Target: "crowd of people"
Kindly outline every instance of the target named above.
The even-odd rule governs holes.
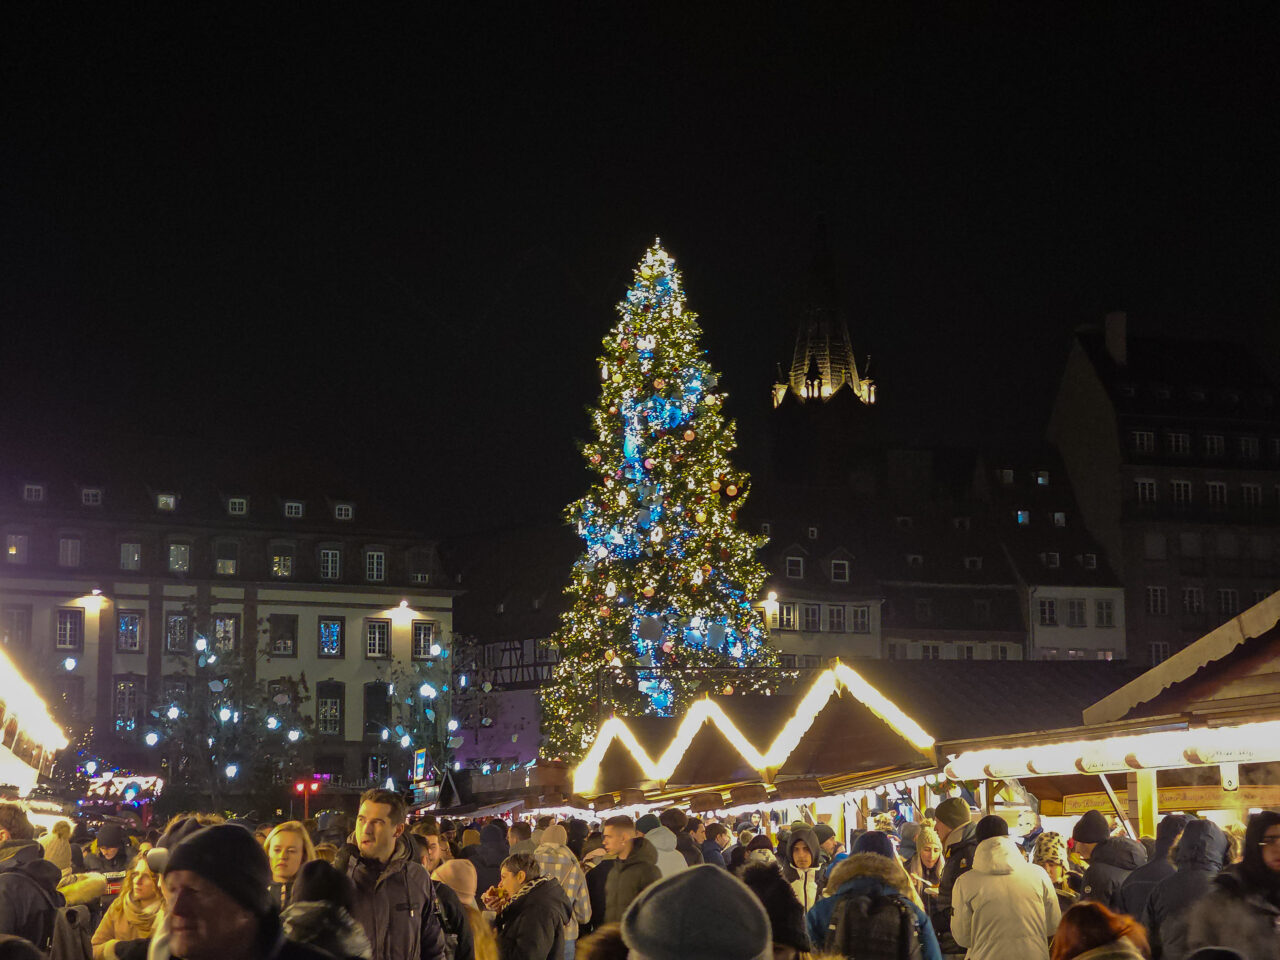
[[[427,816],[410,825],[402,795],[376,788],[363,794],[355,818],[331,812],[312,820],[252,825],[201,812],[176,816],[162,829],[140,835],[106,822],[91,837],[83,824],[60,823],[40,839],[19,805],[0,803],[0,958],[331,960],[600,960],[874,958],[922,960],[1280,960],[1280,812],[1256,812],[1241,830],[1223,829],[1211,820],[1170,813],[1152,838],[1133,840],[1099,811],[1087,812],[1066,835],[1039,827],[1015,837],[1003,816],[979,816],[962,798],[948,798],[915,823],[886,813],[842,838],[829,823],[776,823],[758,813],[737,822],[691,818],[676,807],[632,818],[464,822]]]

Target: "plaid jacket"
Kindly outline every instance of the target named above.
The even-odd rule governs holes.
[[[534,856],[540,866],[543,875],[557,880],[565,892],[573,907],[573,915],[565,927],[565,940],[577,940],[579,931],[579,923],[584,923],[591,919],[591,907],[584,873],[577,859],[566,846],[543,843],[535,849]]]

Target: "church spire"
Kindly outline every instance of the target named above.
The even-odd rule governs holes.
[[[799,326],[794,354],[785,380],[780,380],[774,387],[774,405],[778,406],[790,391],[802,402],[827,400],[847,386],[863,404],[875,403],[875,384],[869,377],[860,375],[852,346],[846,319],[840,305],[835,265],[828,241],[825,221],[820,220],[817,227],[813,257],[799,302]]]

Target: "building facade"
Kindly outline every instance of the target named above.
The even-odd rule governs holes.
[[[1051,419],[1050,438],[1061,452],[1085,520],[1124,584],[1130,656],[1157,663],[1273,592],[1280,581],[1280,412],[1276,388],[1250,350],[1234,344],[1128,336],[1126,316],[1111,313],[1101,328],[1080,330],[1073,340]]]
[[[282,494],[247,485],[218,488],[193,480],[148,485],[135,479],[82,483],[50,470],[10,470],[0,491],[0,519],[6,550],[0,569],[0,623],[7,652],[24,666],[65,724],[93,728],[95,750],[121,766],[148,769],[164,751],[148,750],[144,738],[161,712],[181,707],[195,674],[195,662],[216,650],[241,650],[270,690],[286,679],[305,678],[310,699],[300,706],[310,723],[315,772],[342,784],[381,782],[407,764],[412,753],[387,733],[393,677],[409,674],[447,677],[454,592],[443,573],[434,543],[362,518],[362,503],[353,498],[326,496],[302,484]],[[434,683],[447,692],[447,679]]]

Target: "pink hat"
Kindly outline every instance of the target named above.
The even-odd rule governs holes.
[[[473,864],[467,859],[453,859],[442,864],[432,873],[432,878],[447,884],[464,904],[475,906],[478,881],[476,870]]]

